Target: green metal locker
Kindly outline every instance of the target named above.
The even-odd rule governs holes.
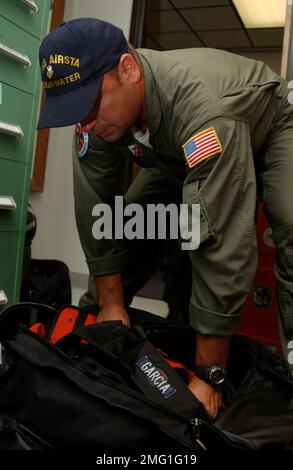
[[[1,0],[0,5],[0,309],[18,301],[20,292],[23,259],[24,237],[28,196],[36,128],[38,106],[40,97],[40,76],[38,64],[38,49],[41,41],[48,31],[49,10],[51,5],[51,0]]]

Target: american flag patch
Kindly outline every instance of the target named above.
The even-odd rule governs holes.
[[[222,152],[222,147],[216,132],[214,128],[210,128],[203,131],[189,139],[182,147],[184,152],[185,157],[189,167],[192,168],[197,165],[201,162],[206,159]]]

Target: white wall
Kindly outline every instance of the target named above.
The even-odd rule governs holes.
[[[78,237],[74,219],[71,149],[72,144],[73,126],[64,128],[51,129],[49,139],[44,193],[32,193],[30,199],[31,204],[37,215],[37,233],[32,245],[32,254],[34,258],[43,259],[56,259],[64,261],[69,267],[71,272],[84,274],[88,272]],[[66,0],[64,17],[65,21],[79,17],[94,17],[111,22],[123,29],[125,36],[129,38],[132,4],[132,0]]]
[[[128,39],[129,35],[132,5],[132,0],[66,0],[64,18],[65,21],[80,17],[93,17],[110,22],[123,29],[124,33]]]

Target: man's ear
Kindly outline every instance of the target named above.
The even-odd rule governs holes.
[[[120,76],[125,78],[131,83],[137,83],[141,80],[142,74],[140,65],[138,63],[132,55],[128,53],[124,53],[120,58],[119,63],[119,72]]]

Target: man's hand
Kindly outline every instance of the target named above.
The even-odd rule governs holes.
[[[105,307],[101,309],[97,317],[96,323],[100,323],[105,321],[109,321],[120,320],[125,326],[130,327],[130,320],[128,315],[126,311],[123,307],[117,306],[113,306],[109,307]]]
[[[219,408],[222,406],[222,402],[221,389],[219,388],[214,388],[204,381],[195,376],[194,376],[188,385],[189,390],[193,393],[198,400],[203,404],[211,416],[214,418],[217,416]]]
[[[202,334],[198,332],[197,334],[196,347],[196,357],[195,364],[203,366],[209,366],[216,364],[226,369],[230,345],[230,336],[219,336]],[[213,387],[198,377],[194,376],[187,387],[205,407],[212,417],[215,418],[222,404],[221,388],[217,387]]]

